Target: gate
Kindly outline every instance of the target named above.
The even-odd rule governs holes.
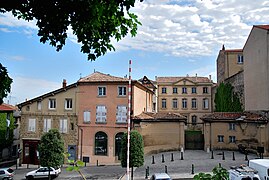
[[[192,131],[189,130],[185,131],[185,149],[192,150],[203,150],[204,148],[204,134],[203,136],[202,131]]]

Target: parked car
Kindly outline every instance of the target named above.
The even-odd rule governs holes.
[[[13,177],[15,173],[13,169],[9,168],[1,168],[0,171],[0,180],[13,180]]]
[[[166,173],[156,173],[152,175],[150,179],[151,180],[172,180],[168,174]]]
[[[29,172],[25,175],[26,179],[34,179],[43,178],[47,178],[49,174],[49,168],[50,170],[50,174],[52,178],[56,178],[61,173],[61,169],[57,167],[58,168],[49,167],[51,168],[45,167],[40,167],[39,169]]]
[[[229,169],[228,171],[229,175],[229,179],[232,180],[261,180],[258,174],[257,174],[258,172],[254,169],[245,165],[240,165],[242,166],[235,167],[231,167],[230,171]]]

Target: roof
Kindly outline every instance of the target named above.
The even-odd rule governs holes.
[[[145,86],[149,88],[156,89],[156,86],[153,84],[157,84],[155,83],[157,82],[149,79],[145,76],[137,81],[141,82],[144,86]]]
[[[269,25],[256,25],[252,26],[255,27],[260,28],[265,30],[269,30]]]
[[[223,50],[226,52],[243,52],[243,49],[226,49],[228,50]]]
[[[0,112],[3,111],[15,111],[16,109],[16,107],[8,104],[2,103],[0,106]]]
[[[90,82],[128,82],[128,79],[126,78],[124,78],[112,76],[109,74],[104,74],[99,72],[95,72],[85,77],[80,79],[81,80],[78,80],[79,83]]]
[[[202,117],[200,118],[204,121],[216,122],[231,121],[235,121],[252,122],[261,122],[266,123],[268,122],[268,118],[260,114],[253,113],[247,112],[216,112],[209,114]]]
[[[210,83],[212,82],[209,78],[205,77],[199,77],[193,76],[195,77],[190,77],[186,76],[188,77],[157,77],[157,83],[174,83],[185,79],[193,82],[200,83]]]
[[[172,120],[181,121],[179,120],[183,121],[186,121],[186,117],[181,115],[178,113],[172,113],[168,112],[170,113],[161,112],[157,113],[147,112],[142,112],[141,114],[134,117],[133,119],[136,120],[142,120],[157,121],[170,120],[168,121]]]

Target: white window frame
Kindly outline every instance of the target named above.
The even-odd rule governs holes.
[[[42,110],[42,102],[41,101],[37,101],[37,110]]]
[[[178,107],[178,99],[174,98],[173,100],[172,98],[172,105],[173,109],[177,109]]]
[[[209,109],[209,99],[208,98],[204,98],[203,101],[203,109]]]
[[[29,118],[28,123],[28,131],[31,132],[35,132],[36,130],[36,119],[32,118]]]
[[[66,98],[65,101],[65,109],[68,110],[72,110],[72,104],[73,106],[72,102],[72,98]]]
[[[127,121],[127,106],[122,105],[118,105],[120,106],[117,106],[116,121],[118,123],[126,123]]]
[[[55,98],[51,98],[49,99],[48,108],[51,109],[56,109],[56,99]]]
[[[187,94],[187,87],[182,87],[182,94]]]
[[[235,130],[235,125],[236,127],[235,123],[229,123],[229,130]]]
[[[126,96],[127,94],[127,87],[125,86],[119,86],[118,89],[118,96]]]
[[[168,108],[167,107],[167,100],[166,99],[162,99],[161,102],[163,110],[164,109]]]
[[[68,128],[67,119],[60,119],[59,132],[62,133],[67,133],[68,131],[67,132]]]
[[[196,87],[192,87],[192,94],[196,94],[197,92],[197,88]]]
[[[106,123],[107,119],[106,114],[107,116],[107,110],[106,106],[102,105],[98,105],[97,107],[96,105],[96,122],[99,123]]]
[[[238,54],[237,64],[238,63],[239,64],[243,64],[244,61],[243,56],[243,55]]]
[[[44,132],[48,132],[51,128],[51,121],[52,123],[51,119],[44,119],[43,133]]]
[[[167,88],[166,87],[162,87],[162,94],[166,94],[167,92]]]
[[[90,123],[90,119],[91,115],[90,117],[90,111],[87,111],[87,110],[83,112],[83,116],[84,118],[83,122],[86,123]]]
[[[191,121],[192,125],[197,125],[197,116],[196,115],[192,115],[191,118],[192,123]],[[194,123],[194,121],[195,121],[195,122]]]
[[[203,87],[203,94],[208,94],[208,87]]]
[[[178,94],[178,88],[177,87],[173,87],[173,94]]]
[[[182,100],[182,109],[187,109],[187,100],[188,99],[184,98]]]
[[[197,109],[197,100],[198,99],[194,98],[192,100],[192,109]]]
[[[236,143],[236,137],[234,136],[229,136],[229,143]]]
[[[218,135],[218,141],[219,143],[223,143],[224,141],[224,135]]]
[[[106,96],[106,87],[104,86],[99,86],[98,89],[98,96]]]

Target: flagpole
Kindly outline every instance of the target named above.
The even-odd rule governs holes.
[[[130,127],[131,111],[131,60],[129,60],[129,76],[128,93],[128,121],[127,138],[127,180],[129,180],[130,176]]]

